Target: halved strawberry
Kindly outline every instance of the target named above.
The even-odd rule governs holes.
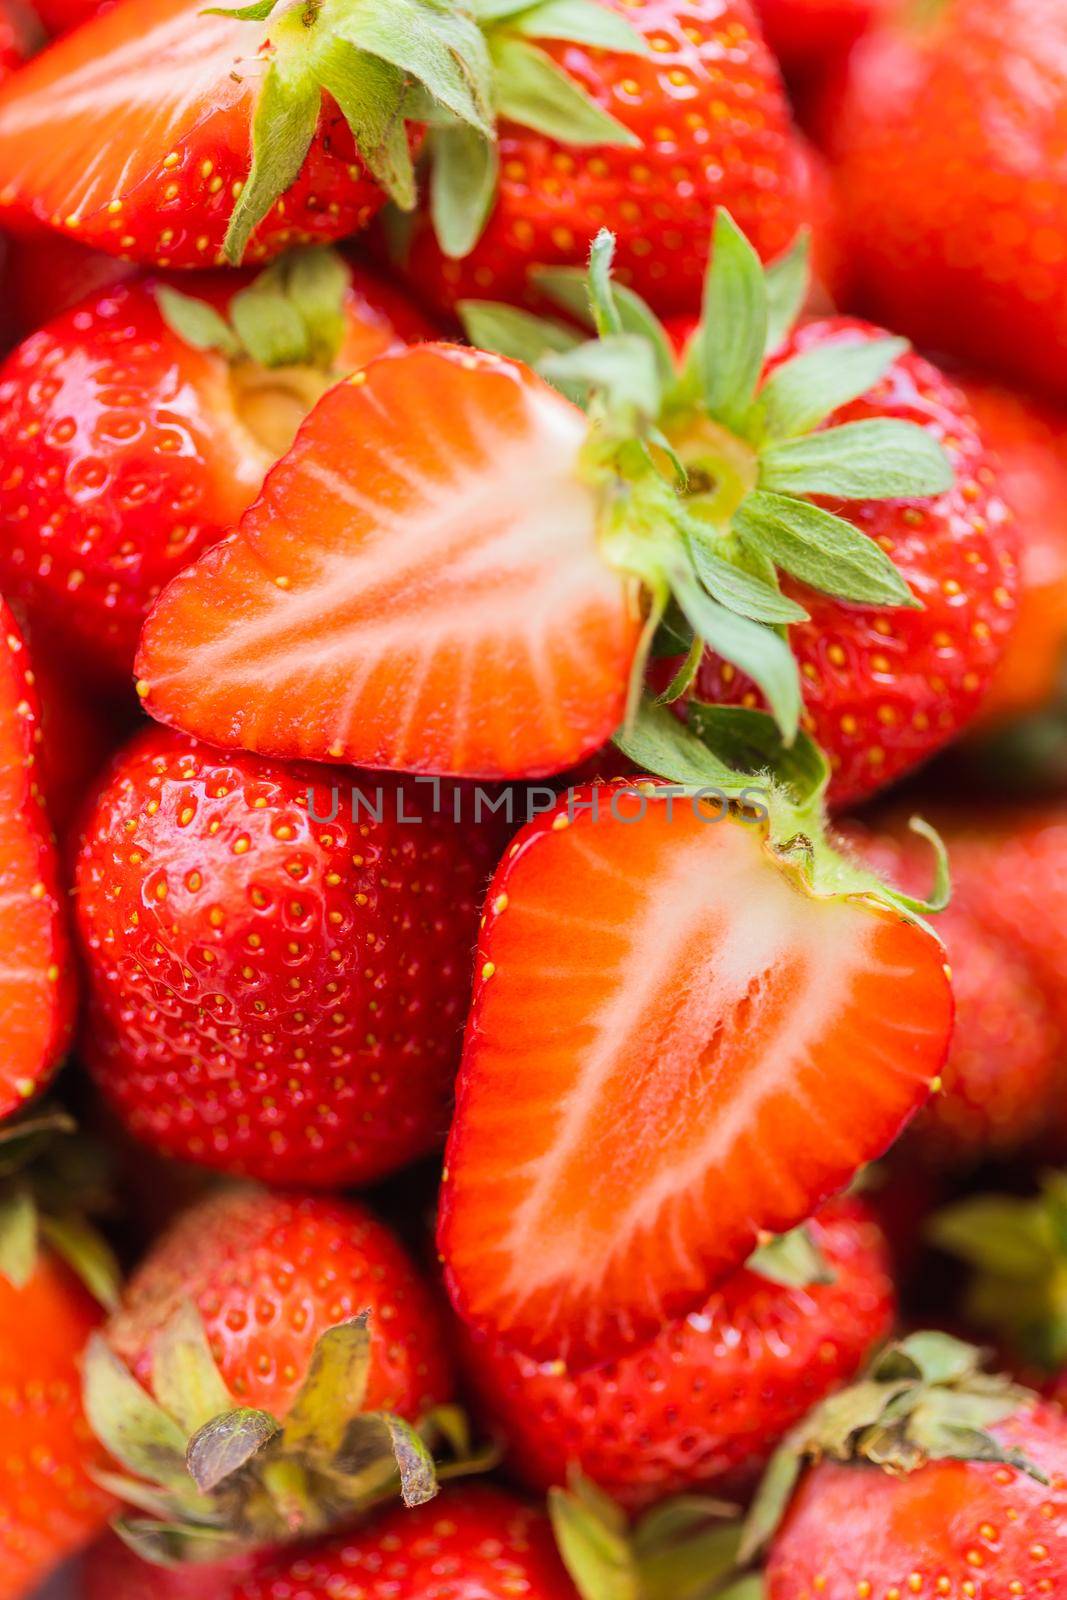
[[[714,1283],[746,1259],[762,1230],[788,1230],[888,1146],[927,1096],[945,1056],[953,1011],[939,941],[824,852],[812,813],[792,811],[771,796],[757,815],[644,780],[588,787],[527,827],[510,850],[489,892],[442,1196],[440,1243],[452,1300],[465,1319],[535,1356],[589,1366],[654,1336],[665,1322],[696,1308]]]
[[[55,1069],[69,1035],[73,1011],[71,972],[56,874],[55,848],[36,779],[38,713],[25,646],[8,606],[0,599],[0,1118],[7,1116],[35,1094]]]
[[[368,766],[488,776],[558,772],[605,743],[622,719],[628,677],[642,623],[623,576],[604,563],[598,549],[596,494],[577,474],[588,425],[580,411],[528,370],[500,358],[445,345],[425,345],[381,360],[324,396],[234,535],[173,581],[146,624],[137,668],[148,710],[210,740],[295,757],[311,752]]]

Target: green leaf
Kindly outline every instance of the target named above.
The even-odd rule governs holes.
[[[279,197],[295,182],[309,151],[318,121],[321,99],[320,90],[298,61],[294,69],[280,53],[268,67],[255,108],[252,132],[252,162],[248,177],[232,212],[224,242],[224,256],[233,265],[239,265],[254,231]]]
[[[414,209],[417,199],[417,186],[405,116],[400,111],[406,110],[407,80],[398,67],[346,46],[321,51],[317,64],[317,81],[336,101],[354,137],[365,167],[395,205],[405,212]]]
[[[631,289],[613,280],[613,297],[622,331],[640,336],[648,340],[655,350],[662,384],[666,390],[678,377],[678,367],[673,348],[665,328],[645,301]],[[530,274],[531,281],[538,290],[560,308],[588,327],[596,328],[589,304],[588,274],[582,268],[534,268]]]
[[[190,1525],[157,1522],[149,1519],[118,1517],[112,1524],[113,1531],[124,1544],[145,1563],[165,1568],[199,1564],[210,1565],[221,1562],[236,1549],[233,1538],[212,1529]]]
[[[684,696],[692,686],[696,678],[706,647],[702,638],[694,636],[681,664],[667,686],[656,698],[655,703],[659,705],[671,705]]]
[[[237,8],[229,8],[217,6],[206,7],[202,14],[223,16],[238,20],[257,21],[266,20],[272,13],[279,0],[255,0],[255,3]]]
[[[402,1499],[405,1505],[412,1507],[425,1503],[436,1495],[438,1487],[433,1459],[418,1432],[402,1419],[387,1413],[364,1413],[350,1420],[344,1445],[335,1463],[337,1471],[353,1479],[368,1473],[372,1474],[388,1463],[390,1471],[399,1474]]]
[[[461,259],[469,255],[484,231],[495,197],[499,172],[497,145],[478,130],[458,122],[433,132],[431,147],[431,214],[435,235],[444,254],[453,259]]]
[[[582,1600],[642,1600],[640,1578],[623,1524],[609,1514],[605,1515],[586,1495],[556,1487],[549,1491],[548,1507],[556,1542],[564,1563]]]
[[[213,1417],[197,1430],[189,1442],[186,1459],[189,1472],[201,1493],[210,1494],[251,1463],[281,1431],[279,1423],[268,1413],[250,1408],[239,1408]]]
[[[298,311],[282,291],[254,284],[234,295],[230,307],[231,318],[242,346],[255,361],[268,368],[307,363],[312,358],[307,326]]]
[[[461,7],[443,6],[432,0],[389,0],[387,5],[341,5],[332,27],[337,36],[369,54],[391,64],[430,93],[433,99],[462,121],[480,130],[486,137],[493,138],[492,93],[492,69],[485,37],[475,21]]]
[[[98,1333],[91,1335],[84,1361],[84,1407],[91,1428],[112,1457],[135,1475],[181,1490],[189,1488],[185,1458],[186,1436],[183,1430],[145,1391]]]
[[[791,744],[786,745],[773,718],[764,712],[745,707],[719,705],[693,700],[687,706],[687,719],[690,728],[714,755],[731,768],[749,774],[768,774],[789,791],[797,805],[807,809],[821,798],[829,781],[829,767],[821,749],[807,733],[799,731]]]
[[[891,419],[875,419],[847,424],[797,440],[773,444],[760,452],[760,485],[763,489],[796,496],[814,494],[849,500],[871,500],[924,498],[948,491],[954,482],[953,468],[940,444],[919,425]]]
[[[809,502],[756,490],[743,502],[733,518],[734,529],[745,545],[766,555],[781,569],[818,591],[860,603],[883,606],[919,607],[900,573],[876,541],[849,522]]]
[[[738,668],[761,690],[773,715],[787,742],[791,742],[797,733],[802,702],[797,664],[786,642],[767,625],[754,622],[727,609],[705,593],[694,580],[679,570],[672,579],[674,594],[695,632],[701,635],[715,652]]]
[[[497,108],[501,117],[571,146],[591,146],[640,147],[640,139],[596,103],[585,90],[544,52],[527,41],[506,35],[492,39],[492,53],[496,71]]]
[[[832,344],[798,354],[775,370],[761,389],[758,404],[765,436],[777,441],[809,432],[838,410],[869,392],[909,347],[905,339],[887,338],[846,344]]]
[[[211,1351],[199,1312],[193,1302],[185,1301],[164,1327],[153,1349],[152,1374],[153,1391],[158,1402],[189,1436],[213,1418],[233,1409],[235,1402],[222,1378]]]
[[[612,268],[616,245],[615,235],[609,229],[601,228],[593,239],[590,250],[587,279],[588,283],[588,301],[597,334],[602,338],[619,334],[623,331],[621,317],[615,302]]]
[[[370,1335],[368,1329],[368,1317],[365,1313],[327,1330],[316,1343],[306,1377],[285,1420],[285,1448],[324,1461],[334,1459],[341,1451],[350,1423],[361,1411],[366,1398],[370,1361]]]
[[[645,699],[640,704],[631,724],[615,735],[614,743],[642,772],[667,778],[673,782],[695,788],[707,788],[731,794],[739,792],[746,781],[711,753],[700,739],[667,708]]]
[[[767,295],[763,269],[757,253],[725,210],[716,212],[712,254],[705,287],[703,323],[692,347],[700,364],[704,395],[711,416],[738,431],[751,406],[764,361],[767,338]]]
[[[803,1459],[797,1447],[787,1438],[773,1455],[746,1518],[739,1553],[739,1565],[746,1565],[762,1552],[770,1541],[781,1522],[799,1480]]]
[[[790,249],[765,268],[765,281],[768,304],[768,317],[766,351],[768,355],[779,349],[800,316],[809,291],[811,271],[811,238],[809,230],[802,229]]]
[[[35,1268],[37,1257],[37,1208],[30,1190],[21,1184],[13,1184],[0,1191],[0,1275],[17,1289],[23,1288],[29,1281]]]
[[[515,32],[529,38],[542,38],[575,42],[623,54],[649,55],[650,47],[646,39],[622,17],[596,0],[542,0],[536,4],[523,6],[515,16],[513,26]]]
[[[739,614],[753,620],[776,624],[786,624],[807,620],[808,614],[801,606],[778,590],[731,562],[720,558],[694,530],[686,542],[694,570],[703,587],[719,602]]]
[[[1037,1201],[993,1194],[969,1197],[939,1211],[928,1223],[925,1230],[927,1238],[941,1249],[974,1266],[1003,1278],[1020,1282],[1051,1279],[1057,1263],[1047,1226]]]
[[[746,1265],[748,1270],[778,1285],[795,1288],[832,1284],[835,1280],[835,1275],[807,1226],[802,1225],[758,1248],[748,1259]]]
[[[71,1211],[58,1214],[42,1214],[38,1220],[40,1234],[47,1244],[71,1269],[101,1306],[108,1311],[113,1311],[118,1304],[122,1274],[114,1254],[100,1233],[79,1213]]]
[[[345,301],[351,281],[351,269],[334,249],[312,246],[296,250],[282,259],[286,295],[304,322],[312,361],[327,371],[332,368],[340,352],[345,336]]]
[[[547,356],[540,362],[538,370],[550,382],[572,397],[576,394],[601,395],[611,411],[624,417],[653,418],[659,414],[661,394],[654,353],[645,341],[633,335],[619,334],[580,345],[569,351]]]
[[[166,285],[158,284],[153,291],[164,322],[183,342],[193,348],[202,350],[215,349],[231,359],[240,354],[240,343],[233,331],[216,309],[200,299],[186,295]]]
[[[947,908],[952,896],[952,883],[950,857],[941,835],[921,817],[915,815],[909,819],[909,829],[930,844],[934,852],[934,881],[929,894],[925,898],[907,896],[895,890],[897,901],[922,915],[935,915]]]
[[[573,329],[500,302],[466,300],[458,303],[457,311],[469,341],[476,348],[500,354],[537,368],[547,355],[573,350],[587,341]]]

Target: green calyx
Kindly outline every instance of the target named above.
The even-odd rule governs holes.
[[[758,1579],[741,1577],[736,1564],[741,1531],[735,1507],[699,1496],[686,1496],[661,1504],[632,1525],[617,1505],[593,1484],[575,1472],[568,1487],[550,1491],[549,1509],[558,1547],[581,1600],[759,1600],[763,1588]]]
[[[979,1352],[946,1334],[923,1331],[881,1351],[862,1380],[822,1401],[775,1452],[747,1518],[739,1554],[745,1563],[763,1551],[781,1521],[804,1466],[823,1459],[876,1466],[894,1475],[905,1475],[942,1460],[997,1462],[1016,1468],[1043,1483],[1047,1481],[1037,1467],[1018,1451],[1004,1448],[989,1430],[1036,1398],[1002,1376],[983,1374]]]
[[[932,1243],[974,1269],[966,1298],[966,1314],[975,1324],[1005,1337],[1020,1360],[1050,1374],[1061,1372],[1067,1360],[1067,1172],[1049,1172],[1043,1176],[1039,1195],[1031,1198],[991,1195],[974,1195],[942,1210],[929,1223],[926,1234]]]
[[[441,1477],[483,1470],[494,1464],[491,1452],[474,1453],[462,1414],[447,1406],[431,1413],[416,1427],[389,1413],[364,1411],[370,1365],[370,1337],[367,1313],[326,1330],[316,1345],[305,1380],[284,1420],[237,1403],[221,1377],[196,1308],[186,1303],[167,1326],[153,1350],[153,1399],[98,1334],[91,1340],[85,1357],[84,1402],[89,1425],[123,1472],[97,1474],[104,1487],[143,1516],[121,1516],[115,1530],[142,1558],[160,1565],[218,1561],[239,1551],[317,1535],[398,1495],[411,1507],[434,1497]],[[437,1467],[432,1451],[445,1447],[451,1459]]]
[[[76,1137],[73,1121],[59,1109],[39,1108],[0,1127],[0,1275],[16,1288],[24,1288],[34,1273],[42,1246],[66,1263],[104,1309],[113,1310],[118,1300],[120,1272],[109,1246],[86,1218],[108,1208],[109,1197],[103,1158],[95,1145]]]
[[[770,715],[746,708],[688,701],[685,723],[663,702],[645,698],[613,742],[642,771],[668,780],[681,790],[726,801],[763,828],[765,844],[779,868],[794,877],[805,892],[818,897],[859,897],[874,900],[916,923],[946,908],[951,890],[947,852],[938,834],[921,819],[913,817],[910,827],[930,844],[934,855],[934,882],[926,899],[902,893],[889,885],[828,835],[825,799],[830,774],[826,758],[812,739],[802,731],[788,744]]]
[[[781,1287],[798,1288],[829,1285],[835,1281],[835,1275],[807,1225],[800,1225],[787,1233],[771,1237],[757,1248],[745,1263],[748,1270]]]
[[[428,124],[431,131],[431,210],[446,254],[466,255],[479,237],[492,204],[497,179],[496,124],[500,117],[573,145],[632,144],[638,142],[541,48],[539,41],[567,41],[624,53],[642,53],[647,46],[627,23],[592,0],[302,0],[287,6],[276,0],[259,0],[239,8],[211,7],[212,13],[271,25],[265,48],[268,63],[253,115],[251,170],[231,217],[224,248],[228,261],[239,264],[255,228],[299,175],[315,134],[324,93],[336,103],[350,128],[365,168],[399,210],[412,212],[418,199],[409,128]]]
[[[246,287],[232,296],[225,316],[212,305],[161,283],[155,287],[156,301],[167,326],[192,348],[217,350],[232,362],[251,361],[267,369],[303,366],[333,373],[345,336],[344,302],[352,275],[341,257],[326,247],[308,247],[285,254],[263,271]]]
[[[680,358],[648,305],[610,278],[614,238],[603,232],[594,243],[588,273],[556,268],[534,274],[541,293],[598,335],[591,341],[572,326],[484,302],[466,302],[461,309],[471,342],[528,363],[591,415],[586,471],[603,495],[602,545],[607,560],[642,579],[649,596],[649,638],[666,618],[686,664],[671,687],[674,698],[687,692],[705,646],[736,666],[759,687],[787,743],[796,737],[802,704],[799,674],[786,629],[808,616],[801,604],[781,592],[782,574],[845,602],[880,607],[914,607],[919,604],[882,548],[847,520],[815,503],[812,496],[847,502],[925,498],[952,487],[952,468],[941,446],[917,425],[892,419],[873,419],[826,427],[829,417],[876,386],[907,347],[898,339],[844,341],[796,355],[765,375],[767,356],[780,347],[804,304],[808,275],[806,238],[768,269],[725,211],[717,213],[702,319]]]

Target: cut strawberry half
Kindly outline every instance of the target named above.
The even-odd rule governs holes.
[[[58,889],[54,845],[35,776],[38,717],[24,643],[8,606],[0,599],[0,1118],[7,1116],[31,1098],[51,1076],[68,1039],[73,1016],[70,968]]]
[[[862,893],[817,893],[807,875],[808,838],[777,843],[762,823],[643,780],[641,792],[613,785],[588,788],[527,828],[512,847],[489,893],[444,1184],[440,1239],[451,1294],[462,1316],[539,1358],[561,1358],[580,1368],[609,1358],[697,1306],[713,1284],[748,1257],[762,1230],[789,1230],[888,1146],[927,1097],[945,1056],[953,1010],[942,948],[928,929]]]
[[[628,680],[642,625],[626,581],[599,554],[597,498],[577,470],[588,427],[581,411],[518,363],[445,345],[428,345],[382,358],[320,401],[236,531],[170,584],[146,622],[137,667],[140,691],[151,715],[215,742],[284,757],[312,755],[366,766],[493,777],[558,772],[605,743],[622,720]]]

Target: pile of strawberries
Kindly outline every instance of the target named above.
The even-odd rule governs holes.
[[[1067,1600],[1067,6],[1057,0],[373,0],[0,0],[0,1454],[0,1600]]]

